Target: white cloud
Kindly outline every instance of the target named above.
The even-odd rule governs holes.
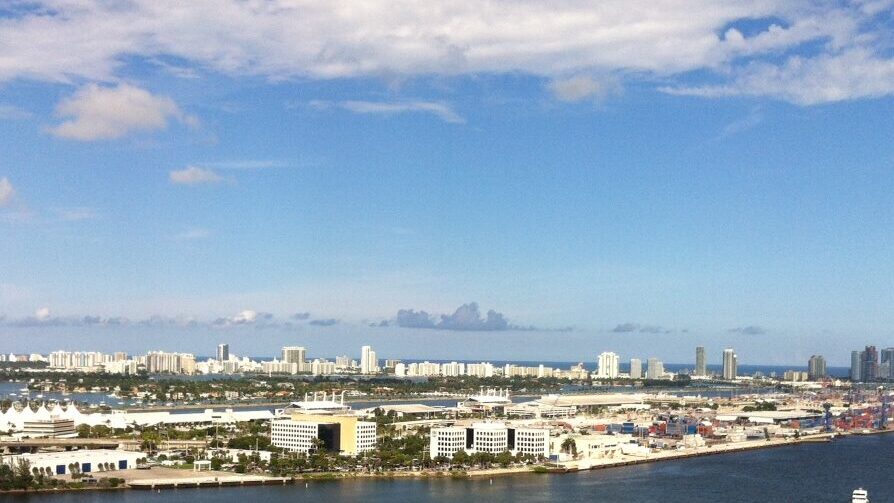
[[[265,77],[271,79],[377,76],[399,78],[423,75],[473,75],[503,73],[523,73],[560,81],[574,75],[607,75],[652,81],[706,68],[718,75],[756,61],[773,66],[780,55],[788,55],[809,43],[822,56],[833,56],[858,47],[868,50],[883,64],[891,59],[886,55],[887,25],[869,20],[892,8],[889,0],[820,3],[807,0],[744,0],[730,3],[713,0],[673,0],[661,2],[642,0],[565,0],[558,2],[456,0],[437,4],[419,0],[335,2],[246,1],[192,2],[159,2],[155,0],[130,0],[125,9],[116,3],[97,0],[34,0],[15,10],[0,23],[0,47],[5,47],[0,66],[0,81],[24,78],[58,82],[87,81],[115,81],[123,58],[141,57],[191,77],[193,70]],[[871,88],[883,87],[874,68],[858,67],[853,73]],[[774,18],[774,24],[747,36],[734,27],[740,22],[756,22]],[[586,81],[580,81],[558,96],[586,96]],[[844,99],[878,95],[852,87],[842,88]],[[815,102],[795,96],[797,104]]]
[[[722,139],[739,134],[752,129],[763,123],[764,117],[762,111],[758,108],[753,108],[746,116],[728,123],[723,129],[717,139]]]
[[[224,179],[213,170],[196,166],[189,166],[181,170],[174,170],[169,172],[169,179],[172,184],[187,185],[214,184],[222,182]]]
[[[252,325],[262,327],[272,326],[276,324],[274,317],[271,313],[263,312],[259,312],[252,310],[243,310],[234,316],[216,319],[212,322],[212,326],[221,326]]]
[[[550,82],[549,88],[556,98],[562,101],[571,102],[581,101],[586,99],[601,100],[619,91],[620,87],[618,83],[615,79],[606,78],[599,80],[589,76],[578,76],[565,79],[560,79]]]
[[[15,197],[16,193],[15,189],[7,177],[2,177],[4,178],[0,178],[0,207],[6,207],[11,205]]]
[[[878,58],[865,49],[853,49],[842,53],[805,58],[793,56],[780,66],[761,63],[748,66],[739,72],[729,84],[690,87],[664,87],[662,91],[672,94],[715,98],[733,96],[771,97],[801,105],[812,105],[864,98],[876,98],[894,93],[894,60]]]
[[[47,307],[40,307],[35,312],[34,318],[39,321],[44,321],[49,320],[51,316],[51,310]]]
[[[331,107],[338,107],[355,113],[362,114],[392,115],[406,113],[424,113],[431,114],[446,122],[453,123],[462,123],[466,121],[448,105],[441,102],[415,101],[397,102],[384,102],[350,100],[338,102],[313,101],[309,104],[314,108],[323,109]]]
[[[114,87],[107,87],[91,84],[80,89],[75,95],[60,102],[56,109],[56,115],[67,120],[49,130],[55,135],[62,138],[84,141],[89,141],[119,138],[135,132],[142,132],[166,129],[171,119],[193,126],[198,122],[194,117],[184,114],[172,99],[162,96],[156,96],[145,90],[128,84],[120,84]]]

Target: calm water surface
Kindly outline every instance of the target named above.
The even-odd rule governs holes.
[[[894,470],[888,460],[894,446],[894,434],[880,436],[847,438],[830,444],[813,444],[605,470],[562,475],[524,475],[477,480],[378,480],[311,482],[307,488],[302,484],[292,486],[165,490],[159,493],[138,491],[69,493],[45,495],[4,496],[2,500],[11,502],[106,503],[243,503],[247,501],[293,501],[386,503],[405,502],[464,502],[468,501],[520,503],[529,502],[679,502],[732,503],[779,502],[849,503],[852,490],[861,486],[869,490],[872,502],[894,501]]]

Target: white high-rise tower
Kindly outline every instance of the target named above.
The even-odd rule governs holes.
[[[308,370],[306,366],[306,348],[295,346],[282,347],[282,363],[297,363],[297,372],[304,372]]]
[[[361,351],[361,360],[360,365],[361,374],[374,374],[378,372],[378,360],[375,351],[369,346],[362,346]]]
[[[735,352],[732,348],[728,348],[723,351],[723,379],[728,380],[734,380],[737,375],[737,356]]]
[[[606,378],[617,378],[619,373],[619,355],[612,352],[603,352],[598,357],[598,368],[597,377]]]
[[[694,376],[707,376],[706,352],[704,346],[697,346],[696,349],[696,358]]]

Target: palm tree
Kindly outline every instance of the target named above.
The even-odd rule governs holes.
[[[576,443],[574,439],[569,437],[562,442],[561,447],[561,451],[569,454],[576,455],[577,453]]]

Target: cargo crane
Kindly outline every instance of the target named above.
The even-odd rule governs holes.
[[[879,424],[879,429],[886,429],[887,422],[888,406],[889,397],[887,393],[883,393],[882,388],[880,388],[880,392],[882,392],[881,402],[881,406]]]

